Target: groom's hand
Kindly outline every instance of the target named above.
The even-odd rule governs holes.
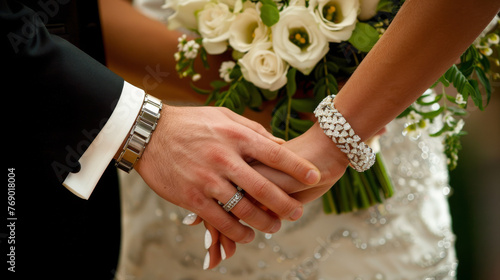
[[[302,204],[249,166],[248,162],[255,160],[265,165],[288,174],[303,184],[310,185],[316,184],[320,179],[319,171],[314,165],[280,145],[282,141],[274,137],[259,124],[234,113],[225,108],[203,107],[178,107],[164,106],[157,128],[142,157],[138,162],[135,168],[149,186],[161,197],[179,206],[194,212],[229,238],[237,242],[245,243],[253,240],[254,232],[250,227],[242,225],[238,220],[242,220],[252,227],[264,232],[273,233],[279,230],[281,224],[280,219],[297,220],[302,214]],[[228,214],[216,201],[224,203],[230,200],[237,191],[236,186],[240,187],[248,194]],[[271,211],[265,211],[252,203],[253,198]]]

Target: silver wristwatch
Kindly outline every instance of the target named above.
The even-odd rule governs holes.
[[[149,142],[152,134],[156,127],[162,107],[162,102],[161,100],[150,95],[146,94],[143,105],[135,124],[131,131],[126,143],[116,162],[116,166],[122,170],[128,173],[132,170],[136,162],[142,155],[148,142]]]

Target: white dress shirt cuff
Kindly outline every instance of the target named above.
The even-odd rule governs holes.
[[[77,173],[70,173],[62,184],[76,195],[84,199],[88,199],[105,170],[129,133],[139,113],[143,103],[145,95],[144,91],[124,81],[122,93],[114,110],[107,122],[79,160],[82,169]]]

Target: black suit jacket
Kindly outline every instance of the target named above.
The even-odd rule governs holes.
[[[1,192],[10,195],[14,203],[7,213],[7,198],[2,200],[2,214],[8,214],[7,226],[0,230],[1,261],[0,270],[7,273],[8,279],[19,279],[27,275],[51,279],[113,279],[116,271],[120,242],[120,206],[116,170],[111,167],[104,175],[88,201],[78,198],[63,187],[62,182],[68,172],[77,172],[79,168],[78,160],[111,114],[122,90],[123,80],[96,60],[104,61],[96,1],[85,0],[81,1],[58,0],[26,1],[22,4],[12,1],[0,0],[0,66],[6,73],[0,75],[0,88],[3,98],[5,130],[2,134],[7,144],[6,168],[15,174],[15,185],[10,185],[10,194],[5,187]],[[62,36],[50,34],[46,28]],[[14,267],[15,273],[8,271],[8,267]]]

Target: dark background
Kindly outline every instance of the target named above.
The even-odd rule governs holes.
[[[458,167],[450,173],[450,184],[454,192],[449,198],[453,224],[453,229],[457,237],[456,247],[459,263],[457,276],[458,280],[478,279],[487,280],[500,280],[500,144],[500,80],[493,83],[494,88],[491,101],[485,111],[469,108],[470,114],[466,117],[464,129],[468,134],[461,139],[463,148],[459,155]]]

